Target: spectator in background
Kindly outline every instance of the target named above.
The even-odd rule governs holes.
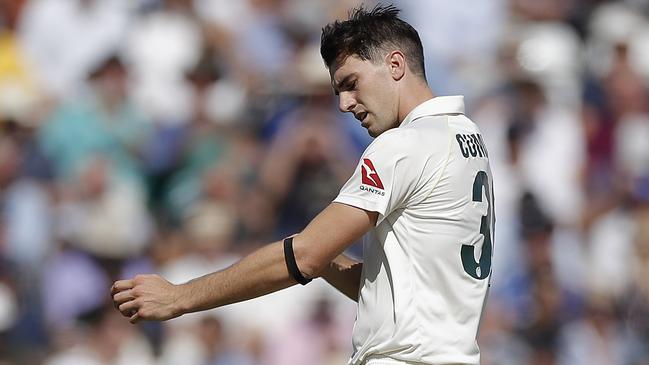
[[[24,0],[0,2],[0,118],[2,122],[9,121],[23,120],[34,116],[29,115],[30,109],[37,109],[42,90],[36,73],[38,69],[30,62],[31,60],[27,55],[21,42],[16,28],[23,8],[25,4]]]
[[[283,237],[302,228],[334,198],[340,185],[346,181],[354,166],[355,151],[353,138],[333,108],[334,102],[326,72],[320,68],[314,68],[312,62],[322,62],[318,59],[302,58],[298,64],[294,87],[303,90],[301,97],[302,102],[285,113],[276,117],[277,131],[272,137],[268,151],[260,170],[260,186],[272,196],[279,211],[279,218],[276,237]]]
[[[105,303],[105,299],[94,290],[119,274],[119,267],[123,262],[142,254],[149,242],[152,226],[148,213],[145,209],[144,200],[134,185],[129,184],[128,180],[119,179],[109,161],[97,157],[89,160],[72,182],[58,187],[59,191],[55,209],[57,219],[55,228],[56,236],[52,238],[52,252],[41,271],[41,286],[46,326],[55,334],[71,326],[81,313],[95,309]],[[80,279],[76,285],[64,285],[76,277]]]
[[[26,174],[29,165],[25,145],[17,133],[5,133],[6,129],[0,129],[7,135],[0,135],[0,275],[0,282],[9,286],[3,287],[4,301],[4,322],[6,327],[1,332],[8,331],[8,352],[26,361],[37,361],[38,352],[30,351],[29,348],[42,346],[45,340],[41,324],[34,317],[38,318],[42,305],[37,289],[41,267],[53,248],[51,244],[52,232],[51,201],[47,190],[38,182]],[[19,307],[14,306],[13,300],[21,303]]]
[[[95,67],[97,63],[105,59],[123,42],[131,14],[130,10],[135,6],[135,2],[120,0],[111,1],[93,0],[39,0],[27,2],[18,27],[20,41],[28,57],[35,65],[37,78],[47,93],[56,99],[66,101],[79,95],[83,90],[85,78]]]
[[[20,267],[24,275],[30,275],[39,267],[51,249],[52,225],[51,217],[52,209],[52,203],[50,193],[38,178],[36,169],[30,158],[30,138],[21,126],[15,126],[16,130],[23,130],[0,138],[0,214],[6,223],[6,243],[5,254]]]
[[[502,284],[509,285],[499,296],[508,319],[514,324],[514,329],[520,336],[522,343],[513,342],[513,347],[522,346],[526,364],[554,364],[559,334],[562,324],[573,319],[580,308],[579,297],[575,295],[558,280],[552,250],[552,239],[555,227],[553,222],[542,210],[536,197],[526,192],[520,200],[521,233],[524,256],[524,273],[519,276],[512,271]]]
[[[198,252],[208,257],[219,253],[228,251],[233,244],[239,222],[237,207],[240,191],[241,181],[235,169],[228,165],[223,164],[215,166],[203,173],[201,194],[195,199],[187,210],[183,222],[189,234],[189,239],[195,245]]]
[[[646,142],[649,137],[649,107],[647,86],[637,72],[631,67],[627,44],[621,43],[614,46],[611,68],[601,81],[604,99],[598,108],[587,107],[585,120],[590,153],[586,169],[585,190],[589,197],[589,205],[584,212],[584,224],[589,240],[589,266],[596,269],[590,277],[592,282],[598,289],[618,298],[626,291],[631,281],[631,274],[628,263],[632,260],[634,240],[633,231],[633,213],[629,208],[633,206],[635,200],[643,198],[644,180],[649,174],[649,150]]]
[[[613,67],[605,82],[605,88],[609,94],[610,106],[616,119],[615,130],[612,136],[613,140],[614,165],[623,189],[630,189],[631,194],[640,193],[643,185],[649,177],[649,145],[647,141],[649,137],[649,89],[646,82],[642,83],[642,76],[632,68],[628,53],[630,52],[626,45],[620,44],[616,49],[616,55]]]
[[[432,87],[442,95],[465,94],[470,105],[475,98],[488,91],[498,82],[497,74],[497,54],[500,41],[506,30],[506,24],[503,20],[509,15],[508,1],[498,0],[483,2],[474,2],[470,0],[449,1],[441,0],[398,0],[394,2],[402,7],[405,15],[420,32],[427,56],[426,60],[427,78]],[[430,14],[437,14],[436,21],[430,21]],[[480,62],[473,62],[479,58]]]
[[[647,159],[648,154],[643,148],[644,144],[637,141],[648,135],[646,130],[649,107],[647,103],[647,86],[643,83],[640,75],[634,71],[629,62],[628,44],[620,43],[613,48],[613,60],[611,68],[601,80],[599,85],[591,85],[587,97],[584,111],[588,145],[590,157],[586,166],[587,181],[586,191],[593,199],[595,207],[615,197],[641,176],[649,170]],[[603,210],[596,208],[595,214]]]
[[[127,326],[119,322],[110,309],[104,306],[100,307],[86,311],[79,316],[77,327],[70,329],[64,334],[57,338],[57,347],[44,363],[46,365],[68,365],[73,364],[96,365],[126,365],[130,364],[147,365],[156,365],[149,343],[136,328]]]
[[[137,186],[116,176],[115,169],[111,162],[99,156],[88,160],[73,183],[61,188],[63,190],[57,207],[61,214],[58,230],[60,234],[60,238],[76,247],[101,258],[114,259],[125,259],[137,256],[142,253],[148,244],[153,226],[145,206],[144,198]]]
[[[0,184],[0,214],[6,222],[6,243],[5,254],[19,266],[19,271],[27,276],[35,277],[34,272],[41,264],[50,250],[51,226],[50,194],[43,180],[49,177],[49,169],[35,140],[38,127],[38,119],[45,108],[38,71],[25,49],[20,37],[19,29],[26,0],[0,1],[0,156],[1,161]]]
[[[38,127],[36,122],[41,111],[42,92],[35,66],[25,51],[18,32],[21,16],[26,2],[22,0],[0,2],[0,135],[2,174],[0,191],[1,199],[0,211],[7,223],[6,254],[21,267],[20,271],[27,275],[40,265],[49,250],[50,228],[50,198],[46,188],[40,181],[48,175],[47,167],[34,140],[34,135]]]
[[[615,364],[624,364],[629,357],[629,339],[622,327],[613,299],[608,296],[594,293],[587,301],[584,317],[576,321],[568,323],[562,327],[560,336],[561,341],[557,356],[559,365],[582,364],[602,365]]]
[[[6,235],[5,223],[4,219],[0,215],[0,359],[8,356],[11,350],[12,338],[10,331],[17,319],[18,309],[18,298],[15,280],[16,276],[14,265],[11,262],[5,255]]]
[[[649,202],[646,200],[636,207],[634,216],[635,218],[635,237],[632,269],[632,283],[626,296],[624,302],[626,313],[625,323],[630,333],[631,339],[631,352],[630,356],[633,364],[637,364],[644,365],[649,364],[649,281],[646,280],[649,276]]]
[[[581,290],[584,259],[578,231],[582,204],[580,175],[579,171],[584,156],[583,143],[579,121],[571,109],[551,103],[541,85],[533,79],[529,78],[506,80],[502,87],[481,102],[477,114],[487,142],[491,146],[490,155],[495,164],[494,173],[504,187],[496,187],[498,219],[496,225],[499,235],[499,259],[495,261],[494,272],[503,279],[494,281],[493,292],[508,291],[512,280],[527,273],[526,264],[535,256],[528,254],[529,247],[520,243],[527,241],[524,211],[518,208],[528,192],[534,197],[535,209],[543,214],[544,218],[554,224],[543,241],[547,244],[541,252],[549,260],[560,286],[576,290]]]
[[[170,142],[170,149],[178,148],[176,156],[169,156],[177,159],[180,166],[165,177],[158,197],[163,200],[162,205],[170,214],[172,220],[179,221],[201,193],[203,176],[215,165],[227,163],[233,173],[243,176],[254,169],[257,141],[251,141],[251,150],[244,148],[248,141],[243,110],[246,100],[245,91],[232,80],[228,80],[224,73],[225,66],[220,63],[217,51],[206,47],[200,60],[186,75],[190,85],[193,99],[191,113],[181,128],[163,128],[171,138],[164,141],[155,138],[150,145],[154,151],[160,152],[157,157],[167,155],[169,150],[158,142]]]
[[[41,303],[35,288],[39,270],[51,248],[51,222],[50,197],[42,179],[47,173],[33,137],[36,128],[42,94],[38,71],[21,42],[19,31],[22,14],[26,0],[11,1],[0,1],[0,296],[0,362],[4,358],[20,358],[27,362],[39,360],[39,351],[28,351],[32,347],[42,347],[44,342],[40,325],[31,319],[39,313]]]
[[[284,29],[283,14],[282,10],[285,8],[286,0],[254,0],[249,2],[250,6],[249,17],[245,18],[246,26],[237,28],[238,31],[235,38],[235,51],[240,61],[244,63],[246,70],[253,75],[256,85],[261,87],[271,86],[279,81],[285,69],[285,65],[290,59],[294,47]]]
[[[304,319],[295,323],[290,327],[285,328],[282,335],[270,341],[268,355],[264,364],[271,365],[299,365],[304,364],[337,365],[345,363],[347,359],[346,355],[349,351],[349,344],[341,340],[347,337],[341,330],[349,326],[339,323],[342,319],[337,317],[332,304],[328,299],[323,297],[316,300],[313,305],[308,316]]]
[[[502,298],[492,295],[485,310],[486,312],[479,336],[479,340],[482,344],[481,349],[485,355],[481,360],[483,365],[512,365],[527,364],[529,357],[529,351],[524,341],[515,329],[516,323],[515,316],[511,313],[509,308],[502,302]]]
[[[354,165],[351,142],[345,132],[336,122],[336,117],[331,110],[328,96],[314,96],[313,102],[287,116],[286,123],[275,137],[262,168],[260,177],[262,186],[273,196],[280,212],[280,218],[277,237],[284,236],[304,226],[312,219],[335,197],[338,187],[345,182]]]
[[[109,282],[110,278],[108,274],[91,255],[83,251],[67,248],[61,248],[46,261],[41,271],[40,293],[43,303],[43,325],[51,337],[52,343],[56,345],[59,337],[63,339],[67,330],[76,331],[76,321],[85,313],[95,310],[103,305],[105,301],[97,292],[97,287]],[[76,285],[65,285],[76,279]]]
[[[176,120],[169,118],[154,120],[151,137],[144,148],[144,163],[148,179],[150,206],[162,222],[178,222],[192,200],[198,193],[197,177],[206,166],[219,160],[225,148],[225,139],[212,131],[211,124],[207,119],[205,96],[207,90],[221,75],[212,53],[206,49],[198,63],[186,74],[193,96],[191,113]],[[173,193],[174,188],[180,190],[181,194]],[[187,193],[186,184],[193,188]],[[203,151],[198,153],[193,151]]]
[[[246,347],[242,344],[247,340],[239,334],[235,336],[225,336],[228,331],[219,318],[212,316],[204,316],[191,325],[177,326],[167,329],[163,351],[157,364],[164,365],[172,365],[181,363],[187,365],[261,365],[255,358],[253,350],[246,352]]]
[[[198,62],[203,45],[203,38],[201,24],[193,11],[191,0],[163,0],[154,2],[155,5],[138,16],[132,26],[127,29],[126,41],[123,47],[125,57],[129,63],[133,78],[132,89],[136,100],[150,118],[158,123],[173,124],[186,122],[191,114],[191,97],[184,81],[185,74]]]
[[[552,219],[563,225],[573,225],[577,223],[582,199],[580,192],[579,168],[582,164],[584,153],[583,149],[582,134],[577,116],[568,109],[550,103],[541,85],[531,79],[527,80],[515,81],[511,84],[510,115],[506,117],[508,121],[508,132],[510,157],[522,176],[523,184],[539,197],[539,203]]]
[[[136,184],[142,184],[142,172],[139,160],[141,144],[148,137],[149,125],[139,106],[133,103],[129,90],[129,75],[119,56],[114,54],[96,65],[88,76],[89,86],[88,92],[84,97],[62,105],[44,122],[40,132],[40,141],[44,152],[54,165],[57,176],[64,181],[77,175],[90,158],[99,155],[109,160],[113,166],[118,177],[128,179]]]
[[[631,6],[619,3],[607,3],[598,7],[590,19],[589,28],[591,34],[589,45],[594,56],[589,59],[591,76],[585,80],[583,118],[588,151],[588,159],[585,165],[584,189],[589,199],[589,205],[585,211],[584,222],[586,229],[601,216],[615,207],[628,196],[630,190],[638,187],[649,168],[645,139],[649,137],[647,116],[649,112],[647,101],[646,67],[639,44],[645,44],[643,35],[647,20]]]

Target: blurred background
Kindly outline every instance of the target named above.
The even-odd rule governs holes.
[[[158,273],[176,283],[225,267],[255,248],[298,231],[336,196],[370,139],[354,119],[340,114],[318,51],[321,27],[360,2],[351,0],[0,0],[0,365],[92,365],[340,365],[348,358],[356,305],[320,281],[240,304],[160,323],[129,324],[110,304],[111,281],[141,273]],[[465,94],[468,115],[479,124],[489,149],[495,183],[497,223],[492,286],[480,336],[484,365],[648,365],[649,353],[649,1],[525,0],[402,0],[393,3],[403,9],[402,17],[418,29],[424,43],[429,83],[437,95]],[[362,255],[355,245],[350,254]]]

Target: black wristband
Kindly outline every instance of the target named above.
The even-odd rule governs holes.
[[[292,244],[293,238],[289,237],[284,240],[284,253],[286,265],[289,273],[299,284],[305,285],[312,281],[312,279],[305,278],[300,271],[297,264],[295,258]]]

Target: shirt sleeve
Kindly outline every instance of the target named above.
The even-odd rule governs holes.
[[[360,208],[365,210],[378,212],[377,226],[386,217],[396,210],[407,206],[417,194],[418,185],[422,178],[426,161],[425,151],[416,151],[416,143],[412,140],[414,131],[403,132],[394,130],[385,133],[377,138],[364,152],[353,174],[343,187],[334,201]]]

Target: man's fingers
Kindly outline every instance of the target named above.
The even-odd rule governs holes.
[[[112,287],[111,290],[112,295],[113,295],[121,291],[131,289],[135,286],[134,285],[132,278],[127,280],[120,280],[115,282]]]
[[[139,316],[138,312],[136,312],[129,318],[130,323],[134,324],[138,322],[139,320]]]
[[[132,300],[124,303],[120,304],[118,308],[121,313],[125,316],[127,317],[132,316],[134,310],[136,313],[139,308],[139,304],[136,300]]]
[[[129,289],[117,293],[113,295],[113,300],[116,305],[119,305],[125,302],[135,299],[135,297],[133,293],[133,290]]]

